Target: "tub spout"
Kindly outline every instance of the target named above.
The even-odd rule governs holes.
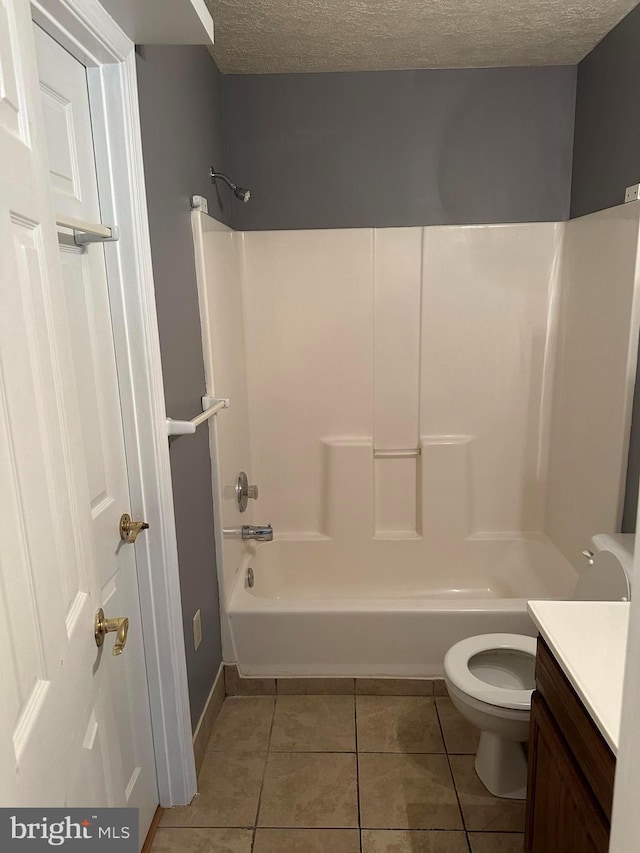
[[[273,529],[271,525],[245,525],[235,528],[223,528],[223,535],[227,538],[240,538],[244,540],[273,541]]]
[[[251,525],[244,525],[242,528],[242,533],[241,535],[243,539],[251,539],[259,541],[273,541],[273,527],[269,524],[267,525],[261,525],[257,526]]]

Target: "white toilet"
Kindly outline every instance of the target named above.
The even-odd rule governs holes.
[[[468,638],[453,645],[446,654],[444,663],[445,681],[452,700],[458,709],[481,733],[475,764],[476,771],[487,789],[497,797],[523,799],[526,795],[527,760],[526,753],[532,692],[535,686],[536,638],[515,634],[487,634]],[[585,552],[590,564],[578,580],[573,596],[574,600],[628,600],[630,596],[630,579],[633,560],[634,536],[599,534],[592,539],[593,555]]]

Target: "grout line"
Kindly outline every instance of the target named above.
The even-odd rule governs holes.
[[[191,824],[188,825],[182,824],[178,826],[167,826],[159,827],[159,829],[184,830],[190,830],[194,829],[198,830],[221,829],[236,829],[252,831],[254,826],[250,825],[237,825],[231,826],[227,825]]]
[[[486,830],[476,830],[454,829],[447,827],[418,827],[396,826],[389,827],[385,826],[364,828],[379,832],[387,831],[419,833],[442,832],[481,836],[486,834]],[[193,824],[183,825],[177,826],[164,826],[158,827],[158,831],[166,829],[177,830],[206,829],[235,829],[254,830],[254,825],[237,825],[231,826],[227,825]],[[320,831],[329,830],[355,830],[359,827],[327,826],[276,825],[260,826],[259,829],[295,829]],[[524,832],[516,830],[487,830],[490,834],[518,836],[524,836]]]
[[[438,708],[438,703],[434,701],[437,719],[445,749],[445,753],[458,806],[463,827],[466,833],[467,828],[455,778],[451,764],[450,757],[447,749],[444,731]],[[470,842],[467,833],[466,836],[467,845],[470,851]]]
[[[270,753],[271,742],[275,719],[276,706],[277,702],[277,697],[275,697],[273,705],[272,716],[267,743],[267,747],[264,767],[262,777],[256,812],[254,821],[252,842],[251,849],[252,853],[253,851],[262,801],[266,771]]]
[[[412,834],[422,833],[427,835],[434,832],[463,835],[469,834],[484,835],[483,831],[472,830],[468,833],[463,829],[453,829],[447,826],[423,827],[409,827],[405,826],[376,826],[363,828],[363,830],[379,832],[408,832]],[[322,832],[326,830],[354,831],[359,828],[354,826],[311,826],[294,824],[290,825],[274,825],[259,826],[261,830],[267,829],[274,830],[278,829],[295,830],[310,830]],[[180,828],[229,829],[234,829],[238,828],[251,829],[251,827],[208,826],[180,827]],[[509,833],[498,830],[491,833],[501,835],[510,834],[516,836],[525,834],[514,832]]]
[[[362,754],[417,755],[442,755],[446,754],[446,750],[406,750],[402,749],[392,750],[370,749],[361,749],[358,751]],[[276,754],[285,753],[297,753],[302,754],[306,753],[321,754],[353,754],[357,749],[308,749],[294,748],[288,749],[280,748],[274,749],[272,747],[271,752]],[[233,750],[231,751],[239,754],[249,752],[253,750]],[[217,749],[209,751],[218,753],[223,752],[230,752],[230,750]],[[453,755],[470,755],[473,753],[450,753]]]
[[[482,835],[485,831],[475,830],[467,831],[463,829],[453,829],[445,827],[426,828],[422,827],[412,828],[405,826],[389,826],[365,828],[378,832],[402,832],[421,833],[442,832],[469,835],[473,834]],[[262,829],[277,830],[281,829],[288,830],[310,830],[322,832],[326,830],[335,831],[354,831],[359,827],[327,826],[274,825],[258,827]],[[199,825],[163,826],[158,829],[186,830],[197,829],[238,829],[251,830],[255,828],[250,825],[240,825],[236,826],[203,824]],[[525,833],[512,830],[492,830],[492,834],[521,836]]]
[[[285,754],[307,754],[334,755],[355,754],[355,749],[330,750],[322,749],[270,749],[270,754],[276,755]],[[257,751],[250,749],[226,750],[220,749],[209,751],[215,754],[231,754],[236,755],[251,754]],[[436,753],[440,755],[445,753]],[[259,752],[262,750],[256,750]]]
[[[354,719],[355,756],[356,760],[356,783],[357,805],[357,811],[359,838],[359,851],[362,853],[362,835],[361,814],[360,791],[359,764],[358,735],[357,699],[355,692],[353,697]]]

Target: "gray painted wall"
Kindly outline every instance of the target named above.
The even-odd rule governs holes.
[[[223,163],[220,76],[205,47],[179,46],[145,46],[138,51],[137,65],[146,185],[164,384],[168,416],[180,419],[193,418],[200,410],[200,398],[205,392],[205,383],[193,242],[190,221],[190,195],[197,194],[208,196],[211,214],[226,221],[227,211],[219,206],[208,177],[209,166]],[[220,624],[214,543],[210,456],[207,429],[200,429],[193,435],[172,440],[171,460],[192,723],[197,724],[221,661]],[[192,618],[198,607],[202,611],[203,641],[198,651],[194,652]]]
[[[578,66],[571,210],[572,218],[587,214],[623,203],[625,188],[640,181],[640,114],[635,107],[635,99],[640,89],[640,6],[638,6],[615,27]],[[624,532],[635,532],[640,472],[640,364],[636,382],[626,487],[626,495],[622,528]]]
[[[228,170],[235,181],[253,190],[249,205],[235,204],[230,211],[233,226],[242,230],[398,226],[551,220],[567,219],[569,212],[576,68],[549,67],[284,75],[224,75],[222,79]]]
[[[611,31],[578,66],[571,211],[572,218],[623,203],[625,188],[640,181],[640,114],[636,108],[635,100],[640,87],[640,5]]]

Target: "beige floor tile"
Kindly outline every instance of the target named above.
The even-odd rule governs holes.
[[[446,746],[447,752],[453,754],[475,754],[477,750],[480,734],[479,730],[468,722],[457,709],[450,698],[439,697],[435,700]]]
[[[354,695],[354,678],[279,678],[277,681],[277,694],[288,695]]]
[[[469,853],[464,831],[413,831],[363,830],[362,837],[362,853]]]
[[[426,679],[396,679],[356,678],[355,694],[362,695],[387,696],[433,696],[434,686],[434,681]]]
[[[444,753],[445,751],[435,706],[433,698],[414,697],[356,696],[356,707],[358,752]]]
[[[468,834],[470,844],[472,853],[523,853],[524,849],[524,834],[514,833],[473,832]]]
[[[312,751],[317,752],[355,752],[354,696],[320,696],[311,696],[283,695],[277,696],[270,749],[274,752]]]
[[[449,757],[456,787],[460,801],[466,829],[471,831],[516,832],[524,832],[525,812],[525,801],[496,798],[487,791],[475,772],[475,757],[470,755],[451,755]]]
[[[152,853],[215,853],[251,853],[253,831],[248,829],[204,829],[182,828],[160,828],[157,832],[152,847]]]
[[[199,793],[190,806],[165,809],[160,826],[221,827],[252,827],[255,821],[266,758],[265,754],[239,754],[208,752],[205,758],[199,779]]]
[[[268,758],[257,825],[264,827],[352,828],[358,825],[356,755],[347,753],[271,753]]]
[[[361,824],[363,828],[398,829],[462,829],[462,822],[446,755],[410,754],[383,754],[365,753],[359,755],[359,771]]]
[[[221,752],[267,752],[276,697],[264,696],[227,697],[213,728],[207,750]]]
[[[273,678],[245,678],[240,676],[236,664],[232,665],[225,665],[225,681],[226,693],[231,696],[240,695],[275,695],[276,691],[276,680]]]
[[[257,829],[253,853],[360,853],[359,831],[355,829]]]

